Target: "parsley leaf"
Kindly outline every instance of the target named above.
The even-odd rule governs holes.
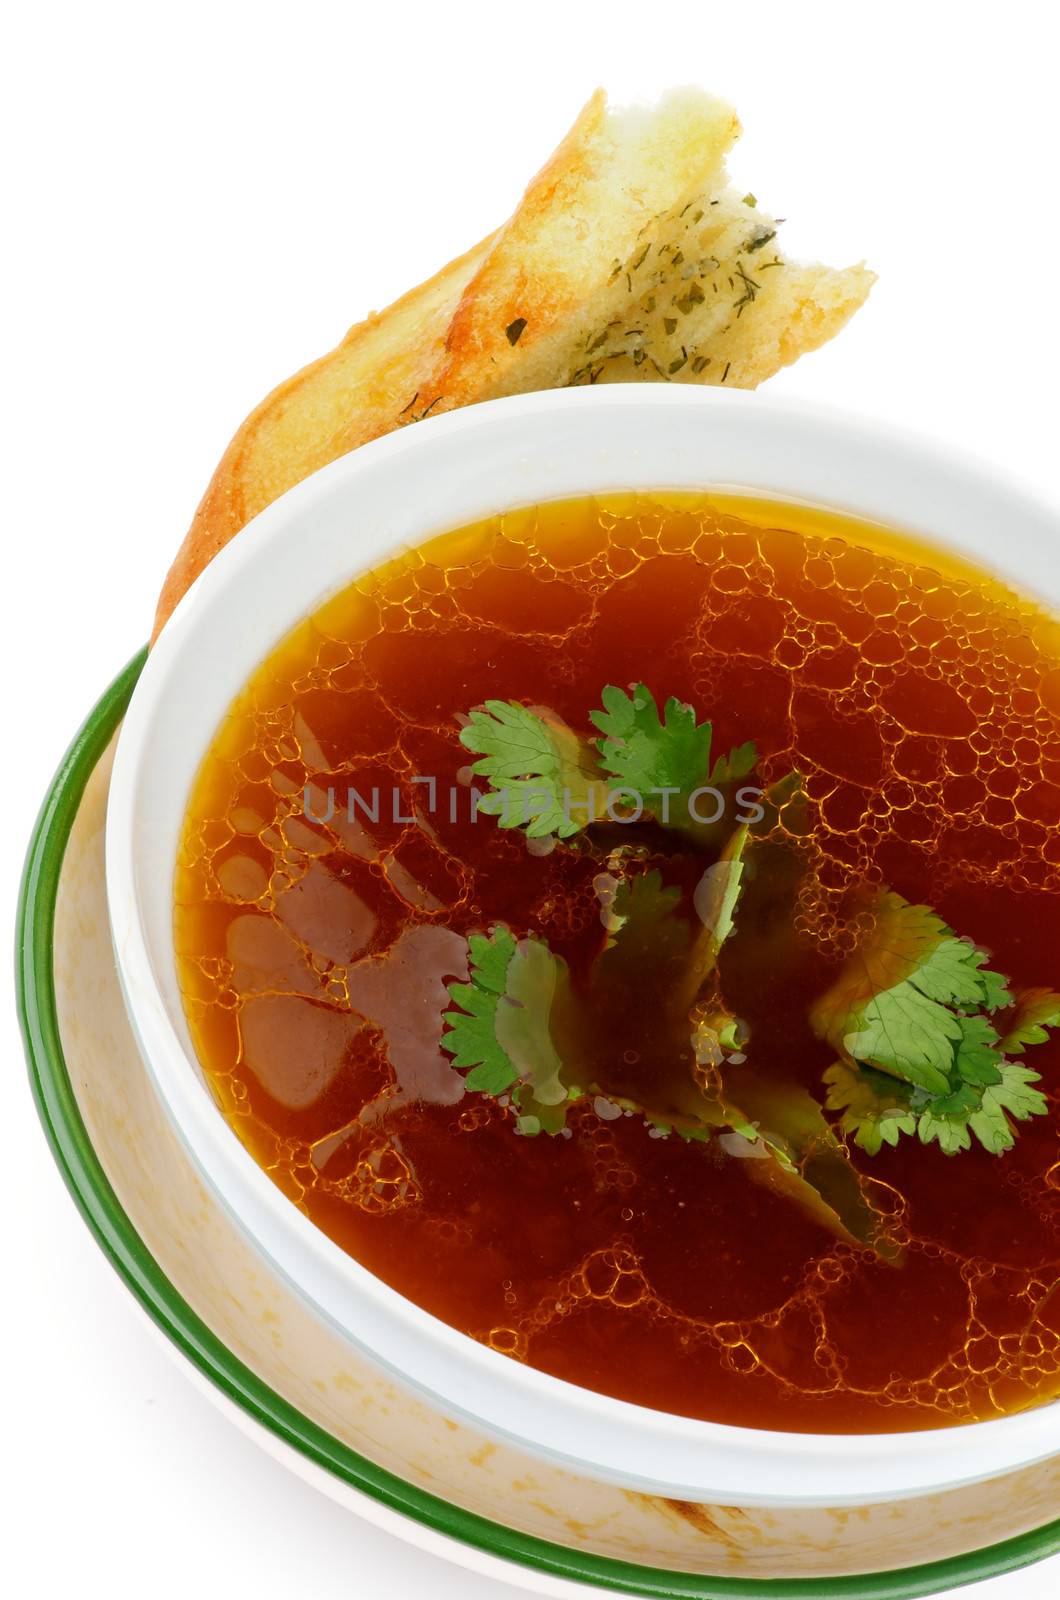
[[[482,709],[473,710],[460,734],[461,744],[483,757],[472,765],[472,774],[489,778],[493,791],[478,800],[478,811],[498,817],[501,828],[525,826],[529,837],[570,837],[603,813],[607,800],[606,784],[591,743],[581,738],[550,712],[507,701],[489,700]]]

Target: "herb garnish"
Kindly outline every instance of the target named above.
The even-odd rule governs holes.
[[[477,810],[498,817],[502,829],[525,825],[528,837],[569,837],[604,813],[606,780],[591,743],[577,735],[549,711],[492,699],[483,708],[472,711],[460,735],[461,744],[482,757],[472,765],[472,773],[489,779],[494,791],[478,799]]]
[[[734,302],[737,318],[741,316],[744,308],[755,301],[762,285],[748,275],[741,264],[737,264],[735,271],[736,276],[743,286],[741,296]]]
[[[576,733],[551,711],[493,699],[471,713],[460,735],[461,744],[481,757],[471,767],[472,774],[489,779],[493,791],[477,800],[477,811],[498,817],[502,828],[523,827],[534,838],[553,835],[564,840],[606,818],[617,821],[616,811],[635,809],[665,826],[697,832],[708,826],[703,810],[717,809],[707,792],[737,783],[753,771],[758,756],[753,743],[744,744],[711,762],[712,725],[697,723],[694,709],[671,696],[661,716],[651,691],[642,683],[627,691],[609,685],[602,692],[603,709],[591,712],[591,720],[602,736],[594,741]]]
[[[768,838],[796,839],[805,829],[801,780],[793,773],[765,789],[737,788],[758,766],[753,742],[714,756],[712,725],[674,696],[660,704],[645,683],[608,687],[590,718],[597,735],[579,733],[549,709],[492,699],[469,714],[459,740],[479,757],[470,770],[492,784],[476,809],[525,834],[597,856],[603,868],[595,880],[603,933],[587,974],[574,983],[565,961],[538,937],[522,937],[503,924],[468,939],[469,983],[452,985],[442,1044],[466,1075],[467,1087],[511,1104],[520,1133],[567,1133],[571,1105],[590,1098],[601,1116],[640,1116],[655,1134],[718,1140],[729,1154],[753,1156],[748,1173],[792,1199],[834,1232],[895,1258],[885,1223],[849,1157],[844,1135],[871,1155],[910,1134],[950,1155],[978,1143],[998,1155],[1013,1145],[1017,1123],[1048,1110],[1035,1072],[1013,1059],[1060,1024],[1060,993],[1038,987],[1014,996],[979,948],[956,934],[934,911],[880,888],[858,909],[859,942],[827,992],[809,1009],[810,1027],[836,1058],[823,1072],[824,1104],[786,1076],[783,1062],[746,1065],[749,1033],[725,995],[721,955],[740,934],[741,895]],[[707,817],[697,807],[706,794],[724,802]],[[685,890],[665,876],[683,861]],[[688,893],[688,861],[695,863],[695,894]],[[616,845],[620,823],[636,830]]]
[[[725,1048],[736,1071],[724,1074],[722,1054],[690,1055],[689,1016],[665,1002],[654,1016],[635,999],[646,971],[662,993],[679,993],[682,973],[714,995],[717,957],[732,928],[739,887],[739,868],[722,880],[712,900],[714,914],[697,935],[679,911],[679,891],[664,885],[657,870],[624,879],[605,900],[607,931],[592,967],[587,992],[575,995],[565,962],[538,939],[519,939],[504,925],[469,940],[470,983],[451,985],[443,1045],[466,1075],[467,1087],[510,1103],[517,1132],[527,1135],[567,1133],[571,1106],[590,1099],[598,1116],[639,1116],[656,1137],[675,1136],[700,1143],[717,1137],[728,1155],[745,1158],[749,1176],[794,1202],[835,1235],[895,1258],[884,1222],[819,1107],[803,1088],[780,1081],[757,1082],[738,1072],[737,1021],[729,1016]],[[631,1057],[650,1056],[661,1036],[677,1069],[645,1086],[624,1074],[606,1041],[617,1029]],[[742,844],[729,852],[733,862],[742,852]]]
[[[695,709],[673,697],[667,699],[661,716],[649,687],[640,682],[628,692],[612,685],[605,687],[601,697],[604,709],[591,712],[591,721],[604,737],[597,741],[602,763],[607,772],[637,791],[669,793],[685,797],[703,783],[716,780],[721,769],[740,777],[752,772],[756,759],[755,745],[748,744],[720,759],[711,771],[712,724],[697,723]]]
[[[835,984],[811,1009],[811,1025],[841,1057],[825,1074],[828,1108],[841,1112],[840,1125],[870,1154],[915,1132],[924,1143],[936,1141],[947,1154],[969,1148],[973,1137],[995,1154],[1011,1147],[1015,1136],[1011,1119],[1024,1120],[1048,1109],[1044,1096],[1032,1086],[1040,1075],[1005,1058],[1047,1038],[1046,1027],[1060,1022],[1060,995],[1033,989],[1014,1001],[1004,977],[986,967],[986,955],[959,937],[929,907],[912,905],[891,891],[882,891],[869,909],[870,927]]]
[[[539,940],[518,940],[501,924],[487,937],[473,934],[468,941],[470,983],[450,985],[449,996],[457,1008],[443,1017],[449,1028],[442,1041],[459,1068],[469,1068],[466,1078],[467,1087],[495,1097],[512,1090],[512,1100],[520,1109],[519,1132],[538,1133],[545,1122],[556,1132],[564,1123],[557,1111],[570,1096],[561,1079],[563,1065],[552,1041],[552,1015],[558,989],[567,989],[566,965]]]

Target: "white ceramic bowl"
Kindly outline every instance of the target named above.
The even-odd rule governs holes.
[[[684,1419],[597,1395],[509,1360],[445,1325],[398,1294],[346,1255],[285,1198],[226,1126],[206,1088],[185,1025],[175,967],[172,922],[173,871],[184,807],[197,767],[230,701],[273,644],[329,595],[400,547],[507,508],[551,498],[616,489],[734,488],[823,504],[903,528],[972,557],[1060,609],[1060,522],[1019,490],[971,462],[869,423],[760,396],[675,386],[613,387],[543,393],[476,406],[401,430],[328,466],[269,506],[206,570],[168,622],[139,682],[120,737],[110,796],[107,835],[108,896],[116,955],[132,1023],[161,1100],[203,1177],[259,1249],[303,1297],[352,1341],[442,1408],[553,1460],[633,1489],[687,1500],[749,1505],[862,1505],[971,1483],[1060,1455],[1060,1403],[980,1424],[910,1434],[826,1436],[751,1430]]]

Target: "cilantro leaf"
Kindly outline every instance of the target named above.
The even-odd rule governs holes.
[[[961,1034],[956,1043],[951,1081],[954,1075],[966,1084],[985,1087],[1001,1083],[1001,1070],[1004,1058],[1000,1049],[996,1028],[984,1015],[958,1017]]]
[[[1016,1123],[1048,1109],[1035,1072],[1006,1058],[1047,1039],[1047,1028],[1060,1025],[1060,993],[1036,988],[1014,998],[1004,977],[986,966],[987,957],[930,909],[883,888],[871,901],[857,948],[810,1014],[811,1026],[839,1057],[825,1073],[826,1103],[759,1068],[732,1086],[730,1070],[743,1064],[747,1030],[727,1005],[718,968],[751,863],[750,847],[782,823],[786,835],[806,833],[811,825],[800,776],[792,772],[761,794],[758,815],[732,830],[720,851],[721,822],[699,821],[689,802],[695,792],[733,784],[755,770],[757,747],[749,742],[712,761],[712,726],[673,696],[660,708],[645,683],[627,691],[609,684],[591,718],[600,738],[582,737],[549,710],[493,699],[471,712],[460,741],[479,757],[470,770],[492,784],[477,808],[534,838],[567,838],[605,819],[623,790],[646,815],[689,836],[681,844],[708,857],[689,908],[657,870],[627,873],[621,863],[638,852],[615,847],[596,883],[606,935],[587,978],[572,986],[566,963],[539,938],[520,939],[503,925],[468,939],[469,983],[452,985],[442,1042],[472,1090],[510,1099],[521,1133],[563,1132],[571,1102],[592,1094],[612,1112],[641,1115],[656,1131],[701,1140],[717,1135],[730,1153],[755,1158],[748,1170],[837,1233],[894,1258],[885,1227],[839,1133],[874,1155],[906,1134],[951,1154],[978,1144],[996,1154],[1012,1146]],[[838,1133],[823,1113],[838,1112]]]
[[[491,791],[478,801],[478,811],[497,817],[502,828],[524,827],[529,837],[567,839],[610,815],[610,807],[628,797],[631,817],[642,812],[660,823],[696,834],[711,833],[717,825],[698,821],[688,801],[698,789],[718,789],[752,773],[757,761],[757,746],[747,742],[711,763],[712,724],[698,724],[693,708],[671,696],[661,714],[649,689],[640,683],[630,693],[611,685],[602,692],[604,709],[590,714],[603,738],[583,738],[548,709],[493,699],[472,711],[460,733],[461,744],[480,757],[471,767],[472,774],[490,779]]]
[[[499,1000],[505,993],[508,968],[517,943],[507,928],[499,925],[489,936],[473,935],[468,940],[470,983],[452,983],[448,989],[450,999],[458,1009],[446,1012],[442,1018],[448,1029],[442,1040],[443,1047],[452,1054],[455,1066],[469,1069],[466,1080],[468,1087],[495,1095],[501,1094],[517,1080],[518,1073],[496,1036],[496,1014]]]
[[[571,1102],[590,1092],[687,1138],[704,1138],[709,1130],[743,1125],[739,1118],[700,1090],[689,1070],[689,1018],[674,1015],[666,1000],[683,971],[693,940],[693,924],[679,912],[680,890],[664,885],[659,871],[653,870],[597,887],[607,911],[606,934],[584,992],[574,994],[565,963],[539,939],[520,940],[503,924],[468,941],[470,983],[449,986],[454,1008],[446,1012],[442,1045],[466,1073],[466,1087],[495,1096],[510,1095],[521,1132],[561,1131]],[[628,1041],[627,1057],[654,1065],[649,1076],[615,1053],[611,1041],[617,1035]],[[640,986],[647,972],[660,997],[657,1011],[644,1004]],[[660,1070],[658,1062],[673,1061],[673,1071]]]
[[[944,1153],[953,1154],[970,1147],[972,1134],[991,1154],[1001,1154],[1013,1146],[1016,1136],[1010,1118],[1022,1121],[1047,1111],[1048,1105],[1044,1095],[1031,1085],[1039,1081],[1039,1074],[1020,1064],[1001,1060],[996,1083],[980,1088],[963,1082],[951,1095],[932,1100],[917,1118],[917,1130],[922,1143],[937,1141]]]
[[[611,684],[602,691],[603,711],[591,712],[591,720],[604,736],[597,741],[603,765],[610,774],[646,798],[654,790],[672,788],[686,794],[707,781],[710,770],[712,724],[697,724],[695,709],[672,696],[666,701],[662,718],[650,690],[641,682],[629,693]]]
[[[726,1005],[716,980],[717,958],[724,941],[732,935],[748,828],[737,829],[718,862],[704,872],[695,899],[698,927],[679,913],[680,895],[654,870],[625,879],[610,900],[609,936],[591,974],[594,1014],[618,1025],[634,1056],[651,1063],[651,1074],[624,1074],[606,1043],[602,1052],[590,1029],[585,1046],[592,1063],[592,1089],[616,1107],[644,1118],[657,1134],[704,1142],[716,1136],[726,1154],[747,1159],[747,1174],[792,1201],[835,1235],[862,1244],[877,1236],[881,1219],[865,1203],[859,1178],[820,1109],[805,1090],[790,1084],[765,1085],[738,1072],[730,1087],[720,1073],[729,1053],[738,1052],[738,1022]],[[644,1008],[641,987],[647,972],[660,999],[656,1008]],[[687,1044],[691,1043],[699,1070],[690,1070]],[[803,1170],[812,1149],[818,1171]],[[699,996],[690,1014],[688,1001]]]
[[[872,1206],[868,1189],[814,1099],[800,1086],[736,1072],[731,1085],[721,1075],[731,1064],[722,1048],[707,1072],[691,1070],[689,1021],[666,1001],[674,975],[702,937],[680,910],[680,894],[654,870],[624,879],[602,897],[608,910],[606,938],[592,969],[587,992],[574,996],[565,964],[537,939],[519,940],[503,925],[469,940],[470,982],[449,987],[455,1009],[446,1013],[442,1044],[466,1072],[467,1088],[510,1099],[518,1133],[562,1132],[572,1101],[592,1095],[599,1115],[631,1114],[642,1118],[657,1134],[702,1142],[716,1137],[727,1156],[747,1158],[747,1176],[790,1201],[837,1237],[876,1249],[885,1259],[894,1259],[883,1216]],[[729,881],[711,899],[713,910],[703,923],[715,954],[732,930],[738,884]],[[660,1006],[644,1006],[641,984],[646,970],[659,980]],[[736,1026],[717,988],[710,989],[711,1014]],[[630,1047],[618,1058],[611,1042],[616,1032]],[[730,847],[729,864],[739,864],[743,838]]]
[[[750,774],[758,763],[758,753],[757,746],[752,740],[729,751],[727,755],[718,757],[711,771],[710,784],[715,787],[734,782]]]
[[[956,1154],[971,1147],[971,1118],[976,1112],[980,1102],[974,1090],[969,1085],[962,1085],[950,1095],[938,1097],[919,1114],[917,1128],[921,1143],[937,1142],[945,1154]]]
[[[983,969],[986,957],[969,942],[957,937],[929,907],[913,905],[891,891],[881,891],[872,907],[869,929],[833,987],[812,1007],[811,1025],[843,1057],[868,1064],[936,1095],[948,1093],[955,1049],[964,1037],[959,1017],[951,1007],[968,1010],[999,1005],[1008,994],[1000,977]]]
[[[643,1116],[659,1134],[704,1141],[716,1136],[726,1154],[745,1159],[748,1177],[781,1195],[839,1238],[873,1248],[890,1260],[895,1253],[887,1241],[885,1220],[871,1204],[867,1188],[816,1101],[800,1086],[730,1067],[732,1059],[741,1060],[742,1027],[727,1005],[716,977],[721,947],[733,933],[750,830],[745,826],[734,831],[718,862],[703,873],[694,898],[699,930],[678,914],[679,892],[664,886],[658,870],[625,880],[611,899],[611,937],[593,968],[593,999],[610,1020],[621,1019],[623,1036],[654,1065],[650,1083],[639,1082],[639,1098],[628,1083],[616,1086],[614,1063],[606,1059],[595,1062],[593,1089],[602,1089],[614,1105]],[[648,1013],[638,998],[646,972],[652,974],[661,1001]],[[674,1071],[659,1070],[658,1039],[671,1035]],[[697,1067],[690,1073],[682,1040],[691,1042]]]
[[[563,1063],[553,1043],[550,1026],[557,990],[566,980],[566,966],[541,940],[527,939],[517,944],[508,968],[505,993],[498,1003],[495,1022],[497,1040],[514,1067],[520,1080],[530,1088],[534,1101],[543,1106],[561,1105],[569,1098],[567,1085],[562,1081]]]
[[[719,861],[705,870],[696,887],[694,901],[696,912],[702,925],[704,939],[709,951],[710,965],[714,964],[722,946],[734,930],[736,909],[746,865],[744,855],[750,836],[748,825],[742,825],[733,832],[722,851]]]
[[[441,1042],[459,1068],[467,1070],[466,1087],[498,1097],[517,1085],[527,1085],[535,1102],[543,1106],[561,1105],[570,1095],[561,1079],[562,1063],[551,1037],[550,1024],[556,991],[566,981],[566,965],[540,940],[517,941],[509,929],[499,924],[489,936],[472,935],[468,942],[470,983],[449,985],[449,994],[455,1008],[442,1016],[447,1028]]]
[[[1040,1075],[1021,1064],[1007,1061],[1001,1065],[1001,1084],[985,1089],[979,1110],[970,1116],[969,1125],[981,1143],[993,1153],[1000,1153],[1014,1144],[1014,1134],[1009,1117],[1022,1121],[1047,1112],[1048,1104],[1043,1092],[1031,1086],[1040,1080]]]
[[[907,1085],[869,1067],[840,1061],[825,1071],[823,1080],[827,1088],[826,1109],[840,1112],[840,1129],[871,1155],[878,1154],[884,1143],[896,1146],[901,1134],[916,1133],[917,1118],[910,1108],[912,1092]]]
[[[753,1118],[762,1158],[749,1169],[755,1179],[799,1205],[814,1220],[848,1242],[870,1246],[885,1259],[895,1262],[900,1254],[889,1234],[887,1218],[872,1202],[870,1183],[855,1170],[845,1147],[822,1112],[822,1107],[804,1087],[778,1079],[766,1071],[741,1079],[735,1088],[743,1113]]]
[[[483,758],[472,764],[471,773],[488,778],[493,790],[478,801],[478,811],[498,817],[501,828],[525,827],[529,837],[570,837],[604,813],[608,790],[591,742],[582,739],[551,712],[508,701],[488,700],[482,709],[473,710],[460,734],[461,744]]]
[[[932,1096],[862,1064],[836,1063],[823,1074],[827,1088],[826,1109],[840,1111],[840,1129],[873,1156],[886,1144],[897,1145],[900,1135],[917,1135],[924,1144],[937,1143],[944,1153],[954,1154],[971,1147],[973,1135],[987,1151],[996,1155],[1012,1147],[1015,1137],[1010,1118],[1026,1120],[1049,1109],[1044,1095],[1032,1086],[1040,1075],[1021,1065],[1001,1059],[995,1069],[997,1081],[984,1085],[961,1080],[946,1095]]]
[[[721,942],[732,932],[739,868],[737,862],[724,859],[704,873],[694,903],[699,926],[679,913],[680,890],[664,887],[656,869],[625,880],[613,899],[611,937],[592,969],[593,1000],[612,1020],[619,1019],[638,1054],[656,1055],[659,1038],[668,1037],[678,1066],[674,1080],[659,1072],[649,1089],[642,1090],[652,1115],[666,1116],[661,1108],[678,1106],[693,1118],[732,1127],[732,1123],[703,1112],[704,1073],[697,1088],[688,1072],[688,1045],[700,1067],[716,1068],[727,1052],[739,1052],[742,1026],[725,1004],[715,972]],[[646,1013],[640,997],[646,974],[659,1001]]]
[[[672,696],[666,700],[661,716],[654,697],[646,685],[638,682],[629,692],[611,684],[602,691],[603,710],[592,711],[591,719],[603,736],[597,742],[602,763],[610,776],[633,791],[662,823],[683,826],[695,820],[689,815],[688,798],[700,787],[721,787],[751,773],[758,761],[756,744],[747,742],[711,763],[712,723],[698,723],[694,708]]]
[[[741,825],[730,836],[717,862],[705,869],[695,889],[694,906],[700,925],[684,977],[675,995],[675,1004],[687,1010],[692,1007],[707,981],[715,974],[721,949],[734,930],[736,908],[742,886],[746,864],[743,858],[750,838],[749,826]],[[713,1016],[708,1016],[702,1005],[695,1020],[695,1027],[700,1037],[696,1055],[701,1055],[704,1022],[723,1040],[728,1036],[731,1016],[724,1004],[715,1004]]]
[[[646,972],[650,972],[658,983],[675,976],[688,951],[691,940],[690,922],[676,914],[681,898],[680,889],[675,886],[665,887],[658,869],[626,877],[614,885],[607,924],[608,935],[605,947],[594,964],[593,977],[595,986],[626,985],[642,981]],[[605,885],[598,881],[598,891]]]
[[[984,1007],[991,1012],[1010,1007],[1013,1001],[1007,977],[983,967],[979,972],[984,985],[985,993]]]
[[[911,1133],[951,1154],[970,1148],[973,1138],[995,1155],[1014,1143],[1012,1119],[1025,1120],[1048,1109],[1043,1094],[1031,1086],[1039,1075],[1006,1059],[1006,1051],[1021,1053],[1026,1044],[1044,1042],[1047,1027],[1060,1021],[1060,996],[1038,988],[1013,1000],[1005,978],[985,967],[986,955],[955,935],[935,913],[886,890],[877,896],[869,930],[836,983],[811,1011],[812,1026],[842,1057],[824,1073],[828,1109],[840,1112],[840,1128],[871,1155]],[[1009,1013],[1002,1038],[996,1016],[1003,1010]]]
[[[624,1108],[636,1109],[664,1131],[672,1127],[687,1136],[689,1128],[702,1124],[729,1125],[713,1105],[708,1107],[689,1069],[689,1045],[695,1022],[688,1012],[701,980],[689,977],[693,969],[691,955],[698,938],[692,919],[682,913],[680,889],[664,885],[660,871],[654,870],[625,877],[609,897],[608,937],[590,972],[590,997],[594,1015],[606,1020],[608,1034],[618,1033],[626,1041],[635,1060],[654,1063],[650,1077],[636,1068],[628,1072],[612,1059],[612,1049],[590,1029],[584,1047],[593,1061],[593,1083],[606,1093],[619,1096]],[[645,1006],[643,999],[646,980],[657,999],[655,1006]]]
[[[1014,1003],[1011,1016],[1006,1019],[1001,1044],[1002,1052],[1007,1055],[1021,1055],[1027,1045],[1047,1042],[1046,1028],[1060,1025],[1060,995],[1045,988],[1030,988],[1020,994]]]

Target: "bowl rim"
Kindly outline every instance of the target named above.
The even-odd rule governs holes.
[[[381,1506],[449,1539],[532,1571],[655,1600],[815,1600],[909,1600],[1018,1569],[1060,1552],[1060,1519],[1005,1541],[944,1560],[872,1574],[794,1580],[715,1577],[625,1563],[544,1541],[465,1510],[396,1476],[335,1438],[278,1394],[204,1323],[157,1263],[118,1199],[86,1128],[65,1058],[59,1024],[53,950],[58,895],[66,849],[89,779],[117,730],[147,656],[142,649],[101,695],[72,741],[44,797],[25,860],[16,921],[16,995],[31,1090],[53,1158],[88,1229],[110,1265],[180,1361],[285,1449]]]
[[[1053,1401],[1014,1415],[937,1430],[873,1435],[787,1433],[698,1421],[611,1399],[517,1363],[458,1332],[384,1284],[315,1227],[276,1187],[222,1119],[205,1088],[173,989],[170,885],[176,833],[157,824],[176,789],[166,774],[196,718],[211,731],[249,672],[289,627],[345,583],[404,546],[507,505],[611,487],[735,486],[788,499],[815,499],[966,550],[974,526],[981,559],[998,525],[1006,525],[1005,572],[1040,594],[1041,541],[1056,539],[1056,518],[1018,488],[968,459],[880,425],[800,403],[715,389],[615,386],[520,396],[457,411],[387,436],[327,466],[271,504],[215,558],[174,612],[145,666],[118,742],[107,822],[107,887],[117,963],[132,1025],[162,1103],[200,1173],[276,1270],[346,1337],[437,1406],[550,1459],[640,1492],[693,1500],[758,1504],[855,1505],[952,1488],[1042,1461],[1060,1450],[1060,1403]],[[354,509],[376,529],[377,547],[351,558],[347,528]],[[297,531],[303,565],[295,584],[271,557]],[[184,761],[195,772],[209,732]],[[713,452],[732,472],[698,464]],[[1051,593],[1041,596],[1060,604],[1060,573]]]

